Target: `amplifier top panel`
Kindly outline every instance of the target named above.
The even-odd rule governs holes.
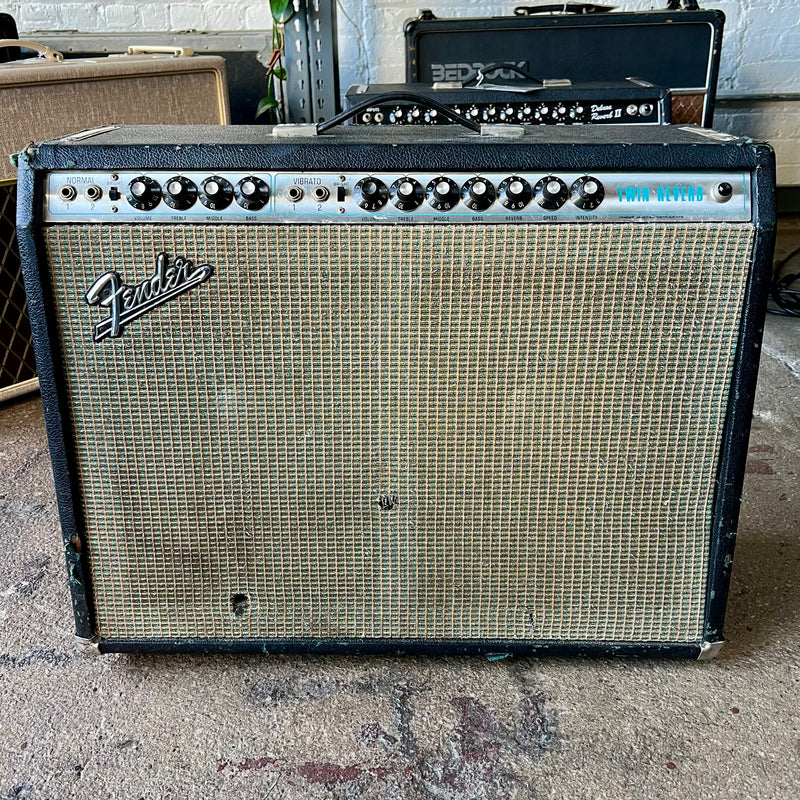
[[[348,88],[347,95],[362,95],[379,94],[397,90],[402,85],[407,91],[437,94],[461,91],[466,96],[473,94],[483,94],[496,97],[504,95],[508,92],[547,98],[558,97],[569,91],[589,91],[608,96],[618,96],[626,93],[633,97],[645,93],[657,96],[665,96],[669,90],[642,79],[630,79],[626,81],[597,81],[575,82],[569,81],[562,84],[549,84],[545,86],[532,86],[521,81],[514,85],[496,85],[490,72],[490,76],[482,86],[439,84],[411,83],[354,84]]]
[[[479,133],[456,126],[344,126],[318,135],[314,125],[293,126],[116,126],[84,132],[30,147],[21,156],[33,170],[197,169],[334,171],[415,170],[501,171],[543,168],[575,171],[694,170],[752,170],[759,161],[758,147],[750,140],[693,126],[596,126],[590,125],[564,126],[484,125]]]

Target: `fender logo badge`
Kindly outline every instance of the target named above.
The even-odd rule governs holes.
[[[91,306],[98,305],[109,310],[109,315],[94,326],[94,341],[99,342],[108,337],[118,337],[122,335],[124,326],[141,316],[208,280],[214,272],[214,266],[206,264],[198,266],[188,259],[178,255],[170,264],[166,252],[160,252],[156,258],[156,267],[153,274],[136,285],[126,285],[116,271],[108,271],[96,279],[85,295],[86,303]]]

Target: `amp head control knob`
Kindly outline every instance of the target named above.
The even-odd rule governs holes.
[[[233,200],[234,194],[234,190],[232,185],[227,179],[214,175],[204,180],[201,185],[199,193],[199,199],[203,206],[213,211],[219,211],[223,210],[229,206]]]
[[[395,181],[391,186],[389,192],[391,201],[395,207],[404,212],[412,211],[419,207],[424,201],[424,190],[421,184],[413,178],[403,177]]]
[[[602,202],[604,198],[604,188],[602,183],[597,178],[587,175],[580,178],[573,183],[570,189],[570,198],[575,205],[579,208],[586,211],[591,211],[597,208]]]
[[[181,176],[175,176],[167,181],[164,186],[165,190],[163,197],[165,204],[171,208],[177,210],[186,210],[195,204],[198,195],[197,191],[197,187],[192,181],[185,177]]]
[[[269,199],[269,188],[263,180],[254,176],[250,175],[243,178],[237,183],[234,194],[237,202],[243,209],[254,211],[259,210],[265,206]]]
[[[518,211],[524,208],[530,203],[533,194],[532,189],[528,181],[518,176],[514,175],[506,178],[499,184],[498,193],[501,202],[504,207],[512,211]]]
[[[533,190],[534,196],[539,206],[546,210],[556,210],[562,207],[568,198],[568,190],[566,184],[560,179],[552,175],[548,175],[537,182]]]
[[[494,202],[496,198],[496,194],[495,189],[492,183],[484,178],[477,176],[470,179],[462,186],[461,193],[461,197],[465,205],[473,211],[483,211],[489,208]]]
[[[439,176],[428,183],[425,192],[427,200],[431,207],[438,211],[449,211],[458,204],[461,195],[459,187],[454,181],[444,176]]]
[[[153,209],[160,203],[162,194],[160,184],[153,179],[147,176],[138,176],[129,183],[126,193],[126,197],[131,206],[141,211],[149,211]]]
[[[385,183],[379,179],[372,177],[365,177],[358,181],[353,190],[353,196],[358,206],[367,211],[375,211],[379,210],[387,203],[389,196],[389,191]]]

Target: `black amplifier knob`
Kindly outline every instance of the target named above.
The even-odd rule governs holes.
[[[223,210],[229,206],[233,200],[234,194],[234,190],[232,184],[227,180],[221,177],[215,175],[205,179],[200,188],[199,197],[201,204],[210,210],[215,211]]]
[[[494,202],[496,198],[495,188],[491,182],[481,177],[473,177],[466,182],[462,187],[461,192],[461,197],[465,205],[472,210],[477,211],[483,211],[489,208]]]
[[[518,176],[511,176],[504,179],[499,185],[498,192],[502,205],[506,208],[512,211],[517,211],[523,209],[530,203],[533,193],[530,184],[524,179]]]
[[[363,209],[369,211],[376,211],[381,209],[386,204],[389,197],[389,191],[385,183],[376,178],[371,177],[367,177],[360,180],[355,186],[353,192],[353,196],[357,204]]]
[[[269,200],[269,188],[263,180],[251,175],[240,180],[237,184],[234,192],[237,203],[244,209],[254,211],[263,208]]]
[[[566,184],[557,177],[551,175],[545,177],[538,181],[533,190],[536,201],[541,208],[548,210],[556,210],[562,207],[568,198],[568,190]]]
[[[390,187],[389,194],[393,205],[401,211],[412,211],[419,207],[424,201],[424,190],[421,184],[413,178],[404,177],[395,181]]]
[[[604,188],[602,183],[596,178],[592,176],[583,176],[574,182],[570,189],[570,198],[577,207],[583,210],[590,211],[595,209],[600,205],[604,198]]]
[[[438,211],[449,211],[458,204],[460,197],[460,190],[458,185],[450,179],[443,176],[439,176],[428,183],[426,190],[426,197],[431,207]]]
[[[146,176],[138,176],[129,183],[126,193],[127,199],[131,206],[142,211],[149,211],[153,209],[160,203],[161,197],[161,188],[158,182],[151,178]]]
[[[177,176],[169,179],[165,184],[163,199],[166,205],[175,210],[185,210],[194,205],[197,199],[197,186],[190,180],[182,176]]]

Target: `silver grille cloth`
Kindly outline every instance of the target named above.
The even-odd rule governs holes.
[[[752,237],[749,224],[586,225],[537,226],[59,226],[46,231],[74,427],[99,631],[105,637],[395,637],[693,641],[701,638],[714,481]],[[82,300],[91,282],[109,268],[133,284],[149,275],[159,250],[217,268],[210,281],[130,324],[121,338],[92,343],[92,326],[103,314]]]

